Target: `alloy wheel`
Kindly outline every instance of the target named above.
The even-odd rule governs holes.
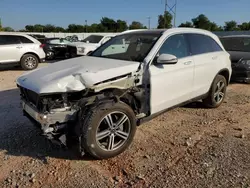
[[[113,151],[118,149],[122,147],[129,137],[130,132],[131,128],[131,124],[129,119],[127,115],[122,112],[116,111],[108,114],[101,120],[98,126],[96,134],[96,140],[100,148],[101,148],[106,151]]]
[[[25,64],[27,68],[28,67],[30,69],[34,68],[36,66],[36,62],[37,63],[35,58],[30,56],[31,57],[27,57],[25,60]]]
[[[214,95],[215,102],[218,104],[219,103],[223,100],[225,93],[225,83],[223,81],[219,81],[216,86],[215,92]]]

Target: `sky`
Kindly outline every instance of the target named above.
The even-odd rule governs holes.
[[[157,27],[157,17],[164,12],[164,4],[165,0],[38,0],[0,0],[0,19],[1,18],[3,27],[9,26],[15,29],[23,29],[25,25],[42,24],[52,24],[58,26],[67,27],[70,23],[79,24],[85,24],[85,20],[87,20],[88,24],[95,23],[99,23],[101,17],[109,17],[116,20],[119,19],[125,20],[129,24],[134,20],[139,21],[148,27],[148,21],[147,17],[151,17],[151,27]],[[250,20],[250,13],[249,9],[250,5],[250,0],[177,0],[177,8],[176,25],[188,21],[202,13],[206,15],[210,20],[215,22],[220,25],[224,25],[224,22],[234,20],[240,23],[247,21],[248,23]],[[170,6],[172,6],[175,0],[168,0]]]

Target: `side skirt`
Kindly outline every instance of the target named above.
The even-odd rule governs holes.
[[[192,99],[187,101],[174,106],[161,111],[147,117],[143,118],[139,120],[138,121],[138,125],[140,125],[149,121],[162,114],[175,108],[183,106],[191,103],[194,102],[204,99],[210,94],[208,93],[205,94],[198,97],[196,97]]]

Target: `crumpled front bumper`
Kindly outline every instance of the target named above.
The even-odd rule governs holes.
[[[76,111],[74,110],[63,110],[62,108],[60,112],[60,110],[51,112],[52,113],[44,114],[39,112],[31,105],[27,102],[23,100],[22,101],[22,106],[24,113],[25,114],[29,116],[29,118],[32,118],[36,123],[40,124],[42,130],[44,134],[51,132],[53,132],[55,129],[55,125],[65,124],[66,123],[72,119],[73,119],[76,113]]]

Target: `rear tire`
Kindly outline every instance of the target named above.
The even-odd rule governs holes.
[[[135,134],[137,125],[136,126],[135,115],[132,109],[126,104],[121,102],[115,103],[108,102],[91,108],[86,115],[80,115],[80,124],[82,131],[81,142],[81,146],[92,156],[97,159],[104,159],[113,157],[118,155],[128,148],[132,142],[133,138]]]
[[[38,67],[38,63],[39,63],[38,59],[35,55],[31,54],[27,54],[25,55],[21,58],[21,62],[20,62],[22,69],[27,70],[32,70],[37,68]]]
[[[203,100],[203,104],[207,107],[212,108],[216,108],[220,106],[223,102],[225,98],[227,85],[227,82],[225,77],[221,75],[217,75],[215,79],[209,92],[209,93],[208,97]]]

